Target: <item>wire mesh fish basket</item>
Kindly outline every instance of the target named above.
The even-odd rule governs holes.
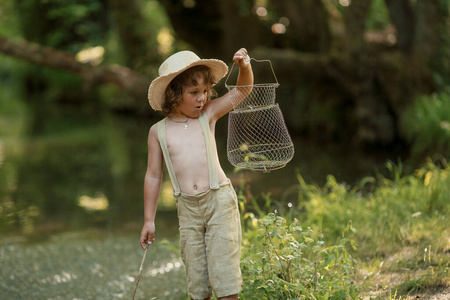
[[[275,79],[276,83],[255,84],[250,86],[225,85],[231,94],[234,109],[229,113],[228,122],[227,155],[229,160],[232,165],[239,168],[268,172],[284,167],[294,157],[294,148],[293,143],[286,126],[284,118],[279,106],[275,101],[276,95],[275,90],[279,85],[274,72],[270,60],[258,60],[251,58],[257,62],[269,62]],[[232,67],[228,76],[227,82],[229,77],[233,67]]]

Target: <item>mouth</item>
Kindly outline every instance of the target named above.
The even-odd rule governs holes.
[[[201,109],[202,111],[203,106],[196,106],[195,109],[200,111]]]

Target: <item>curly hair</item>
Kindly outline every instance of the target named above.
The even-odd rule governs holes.
[[[213,87],[216,83],[211,71],[209,67],[203,65],[199,65],[190,68],[178,75],[172,80],[166,89],[164,97],[164,103],[162,109],[162,111],[166,117],[171,114],[175,108],[179,105],[182,100],[183,91],[183,87],[190,86],[194,86],[198,85],[199,78],[204,80],[204,84],[208,87],[207,102],[211,100],[211,98],[216,96],[217,94]]]

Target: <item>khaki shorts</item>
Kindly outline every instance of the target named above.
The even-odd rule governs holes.
[[[241,242],[241,230],[240,219],[236,194],[230,182],[228,181],[221,184],[219,189],[207,191],[193,195],[182,194],[176,198],[177,202],[180,231],[180,246],[182,258],[186,271],[189,296],[193,299],[204,299],[212,296],[212,290],[218,298],[236,294],[241,291],[242,281],[240,266]]]

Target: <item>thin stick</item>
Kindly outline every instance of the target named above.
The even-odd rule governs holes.
[[[149,244],[145,249],[142,260],[139,270],[138,276],[137,277],[135,286],[132,297],[132,300],[134,300],[137,289],[140,279],[143,269],[144,261],[145,263],[146,256],[148,249],[150,246],[151,242],[149,242]]]

